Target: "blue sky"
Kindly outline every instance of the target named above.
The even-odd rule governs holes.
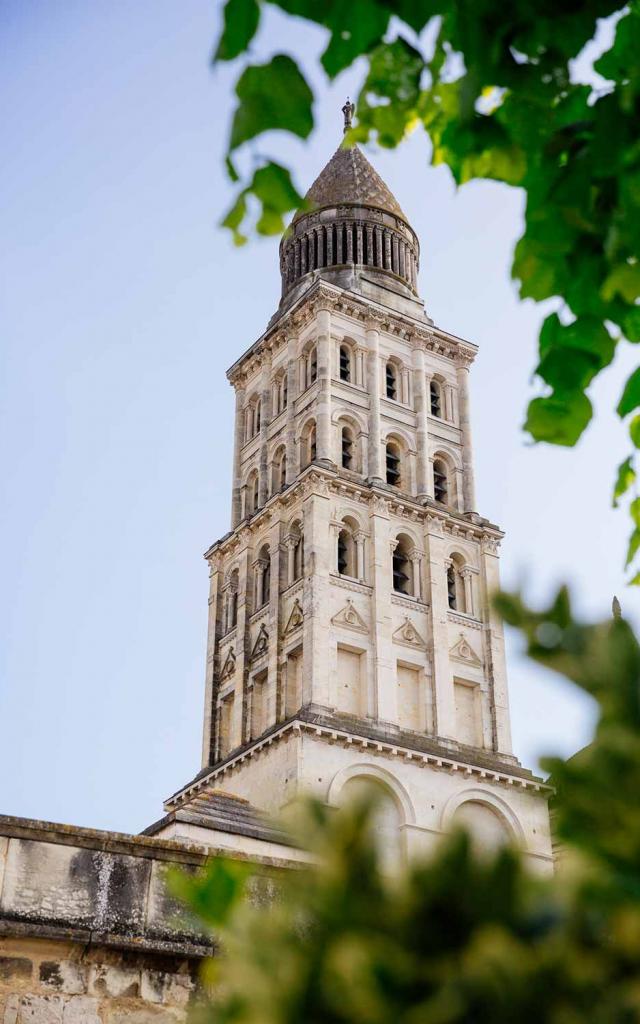
[[[3,161],[0,166],[4,213],[0,227],[1,292],[0,449],[5,496],[1,607],[4,637],[0,657],[0,812],[133,832],[160,816],[162,800],[199,769],[208,576],[201,552],[228,528],[233,408],[224,370],[261,334],[279,299],[277,240],[265,240],[236,251],[216,225],[232,195],[220,167],[232,104],[233,69],[210,70],[209,57],[221,9],[211,1],[4,0],[0,22]],[[627,350],[593,391],[599,418],[575,452],[528,446],[520,431],[543,309],[518,301],[508,268],[522,218],[523,196],[493,183],[473,183],[456,193],[447,170],[428,167],[428,141],[417,133],[399,153],[371,152],[370,157],[412,220],[422,243],[421,292],[436,323],[481,345],[471,379],[478,510],[507,530],[502,562],[505,585],[526,581],[529,595],[542,599],[560,580],[570,580],[580,611],[589,616],[607,615],[615,592],[629,617],[639,620],[640,598],[624,586],[622,563],[628,522],[609,507],[613,466],[625,453],[624,431],[610,412],[635,355]],[[509,637],[509,662],[515,751],[532,768],[541,752],[571,752],[588,740],[591,709],[570,687],[527,664]],[[357,87],[358,72],[343,75],[330,87],[316,73],[318,130],[306,145],[273,134],[255,150],[294,164],[300,186],[309,185],[339,143],[343,98]],[[255,48],[256,57],[277,48],[312,58],[322,47],[324,34],[269,11]]]

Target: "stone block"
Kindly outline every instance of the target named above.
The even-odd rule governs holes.
[[[100,964],[92,966],[90,973],[88,989],[90,994],[115,998],[124,997],[138,997],[140,993],[140,970],[133,967],[128,967],[117,965]]]
[[[163,996],[163,1001],[165,1004],[183,1008],[187,1006],[195,985],[190,975],[168,975]]]
[[[98,1000],[87,996],[73,996],[66,1002],[63,1012],[63,1024],[103,1024],[98,1013]]]
[[[0,982],[5,982],[10,980],[29,979],[32,973],[32,962],[29,958],[6,956],[0,956]]]
[[[161,972],[150,970],[143,970],[141,973],[141,980],[140,995],[145,1002],[162,1003],[166,983],[167,975]]]
[[[64,999],[60,996],[47,996],[30,995],[22,997],[18,1018],[18,1024],[62,1024],[63,1017]]]
[[[119,1008],[112,1010],[109,1014],[106,1024],[180,1024],[186,1019],[186,1015],[180,1011],[149,1006],[149,1007],[127,1010]]]
[[[7,999],[4,1009],[3,1020],[3,1024],[17,1024],[18,1015],[20,1003],[20,997],[16,994],[11,994]]]
[[[45,961],[40,964],[39,973],[40,980],[43,985],[70,995],[78,995],[86,992],[87,984],[87,966],[70,960],[58,961]]]

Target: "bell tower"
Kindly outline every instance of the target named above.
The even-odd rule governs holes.
[[[227,371],[236,396],[231,531],[207,550],[210,578],[204,737],[201,773],[166,803],[167,811],[189,804],[204,788],[242,798],[266,812],[275,813],[300,793],[311,791],[334,803],[362,778],[372,779],[385,791],[398,840],[407,852],[424,849],[456,819],[469,821],[489,843],[515,837],[540,871],[551,869],[547,789],[512,754],[503,632],[489,597],[498,586],[500,530],[476,510],[469,405],[469,373],[477,347],[433,324],[418,293],[419,241],[402,209],[360,149],[340,146],[309,190],[310,209],[298,213],[280,245],[281,300],[265,332]]]

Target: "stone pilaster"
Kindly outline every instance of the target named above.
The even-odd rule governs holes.
[[[500,588],[498,544],[493,538],[486,538],[481,545],[481,556],[482,570],[480,578],[482,607],[477,614],[483,619],[485,636],[486,668],[490,690],[490,704],[493,708],[493,736],[495,749],[501,753],[511,754],[512,747],[504,635],[502,621],[492,606],[492,597]]]
[[[242,516],[242,490],[241,467],[241,452],[244,441],[244,426],[245,410],[244,403],[245,393],[243,387],[237,386],[235,392],[235,415],[232,494],[232,511],[231,524],[233,530],[239,523]]]
[[[369,459],[368,474],[371,482],[382,482],[381,421],[380,394],[380,367],[379,344],[379,332],[375,324],[368,324],[366,333],[368,350],[367,375],[367,381],[369,396],[369,436],[368,455]]]
[[[459,414],[462,443],[463,485],[463,512],[475,512],[475,492],[470,417],[468,380],[469,368],[467,362],[459,362],[457,367]]]
[[[204,712],[202,752],[202,764],[204,768],[215,761],[215,726],[216,716],[214,675],[215,671],[215,655],[218,636],[219,606],[219,597],[221,589],[221,579],[220,564],[218,559],[215,555],[210,561],[210,579],[208,603],[208,624],[206,658]]]
[[[305,572],[303,598],[304,625],[303,630],[303,703],[313,702],[325,706],[329,705],[329,663],[330,637],[329,620],[330,608],[329,585],[329,569],[331,562],[330,539],[330,500],[328,495],[313,490],[304,501],[304,554]]]
[[[295,436],[296,421],[295,414],[295,406],[298,390],[297,355],[298,342],[295,335],[290,334],[287,340],[287,403],[286,420],[286,482],[289,486],[299,473],[298,452]]]
[[[319,388],[317,403],[316,435],[317,443],[317,461],[334,469],[331,447],[331,437],[330,433],[331,415],[331,316],[329,308],[322,308],[317,311],[316,322],[317,334],[316,338]]]
[[[280,594],[282,564],[282,553],[280,541],[280,524],[276,522],[269,532],[269,546],[271,559],[268,629],[269,635],[267,695],[267,702],[265,720],[267,728],[277,721],[277,700],[280,687],[279,678]]]
[[[435,719],[436,731],[439,736],[455,739],[455,710],[453,684],[449,654],[448,604],[445,562],[447,551],[447,544],[443,534],[441,521],[433,516],[428,516],[426,532],[428,571],[428,589],[426,598],[431,610],[429,644],[432,652],[433,684],[435,703]]]
[[[373,650],[375,706],[373,710],[376,718],[384,722],[398,723],[397,683],[393,652],[392,633],[392,615],[391,598],[393,586],[392,565],[392,542],[388,509],[385,502],[374,496],[370,508],[370,528],[371,542],[372,594]]]
[[[271,353],[265,353],[262,370],[260,392],[261,390],[261,416],[260,439],[260,472],[259,495],[259,505],[264,505],[268,499],[269,493],[268,437],[268,429],[271,418],[271,402],[272,398],[271,379]]]
[[[416,341],[413,348],[414,393],[415,399],[416,415],[417,475],[417,495],[419,500],[423,500],[428,497],[433,497],[433,481],[429,458],[429,444],[428,421],[429,399],[425,369],[424,351],[420,342]]]

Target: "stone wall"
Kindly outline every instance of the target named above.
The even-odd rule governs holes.
[[[144,836],[133,836],[0,816],[0,1024],[171,1024],[185,1020],[188,1008],[196,997],[200,961],[214,952],[212,941],[172,896],[167,879],[172,868],[193,872],[205,864],[206,858],[219,852],[213,842],[207,847]],[[269,866],[269,858],[250,857]]]

